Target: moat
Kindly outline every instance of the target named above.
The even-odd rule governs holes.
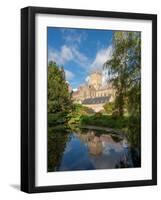
[[[68,129],[68,131],[65,129],[56,129],[50,127],[48,130],[48,172],[59,171],[89,170],[100,169],[130,168],[137,167],[141,166],[140,160],[140,156],[138,150],[131,147],[126,138],[126,137],[111,133],[102,130],[82,129]]]

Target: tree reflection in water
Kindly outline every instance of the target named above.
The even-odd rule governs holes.
[[[56,129],[52,127],[48,127],[48,160],[48,172],[53,171],[57,171],[58,167],[59,168],[62,157],[66,147],[67,142],[71,141],[70,140],[70,136],[69,132],[65,129]]]

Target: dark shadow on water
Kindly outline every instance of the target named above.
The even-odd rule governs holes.
[[[14,188],[16,190],[20,190],[20,185],[16,184],[10,184],[10,187]]]

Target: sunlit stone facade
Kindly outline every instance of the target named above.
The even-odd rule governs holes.
[[[75,102],[83,104],[88,107],[92,108],[95,112],[98,112],[102,110],[103,109],[103,105],[107,102],[111,102],[113,101],[115,96],[115,92],[114,89],[109,81],[106,81],[106,85],[105,82],[105,78],[103,75],[103,73],[97,71],[90,74],[88,80],[85,84],[80,86],[76,92],[73,92],[72,97],[74,101]]]

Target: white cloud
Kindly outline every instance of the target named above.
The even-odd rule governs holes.
[[[80,66],[85,67],[89,64],[88,63],[89,59],[82,53],[76,48],[74,47],[72,47],[72,51],[74,56],[74,61],[80,65]]]
[[[51,61],[51,60],[56,62],[59,66],[63,65],[63,66],[67,63],[71,61],[79,65],[84,70],[88,71],[88,72],[97,70],[101,70],[104,63],[111,58],[112,52],[112,46],[110,46],[107,48],[103,48],[99,50],[96,54],[95,58],[92,60],[89,58],[79,50],[79,48],[73,45],[63,45],[60,49],[60,51],[53,49],[49,49],[49,55],[48,60]],[[66,76],[69,78],[67,79],[69,79],[73,78],[72,71],[70,74],[68,71]]]
[[[76,42],[80,44],[81,42],[81,35],[66,35],[63,37],[65,41],[71,43]]]
[[[74,93],[75,92],[79,90],[77,88],[73,88]]]
[[[112,46],[107,47],[109,48],[102,49],[98,51],[95,58],[90,67],[91,71],[96,70],[101,70],[104,63],[111,58],[112,52]]]
[[[75,29],[64,29],[66,28],[62,29],[61,28],[62,36],[65,42],[69,44],[69,43],[72,44],[76,43],[79,44],[83,41],[81,40],[86,40],[87,36],[86,32],[82,31],[83,30],[79,31]]]
[[[89,77],[88,75],[85,79],[86,83],[87,82],[89,81]]]
[[[65,45],[64,45],[61,50],[61,58],[64,62],[72,59],[73,58],[73,54],[70,48]]]
[[[69,81],[74,78],[75,75],[73,75],[75,74],[70,71],[65,69],[65,76],[67,81]]]
[[[73,54],[71,50],[68,46],[64,45],[62,46],[60,51],[56,51],[55,49],[50,50],[52,49],[49,50],[49,62],[50,60],[54,61],[60,65],[63,65],[64,64],[73,58]]]
[[[71,46],[63,45],[60,50],[61,51],[58,51],[54,49],[49,49],[49,53],[48,60],[51,61],[51,60],[56,62],[59,65],[63,65],[70,61],[72,61],[78,64],[82,67],[86,68],[88,64],[89,66],[89,60],[84,54],[79,51],[79,49],[74,46]]]

